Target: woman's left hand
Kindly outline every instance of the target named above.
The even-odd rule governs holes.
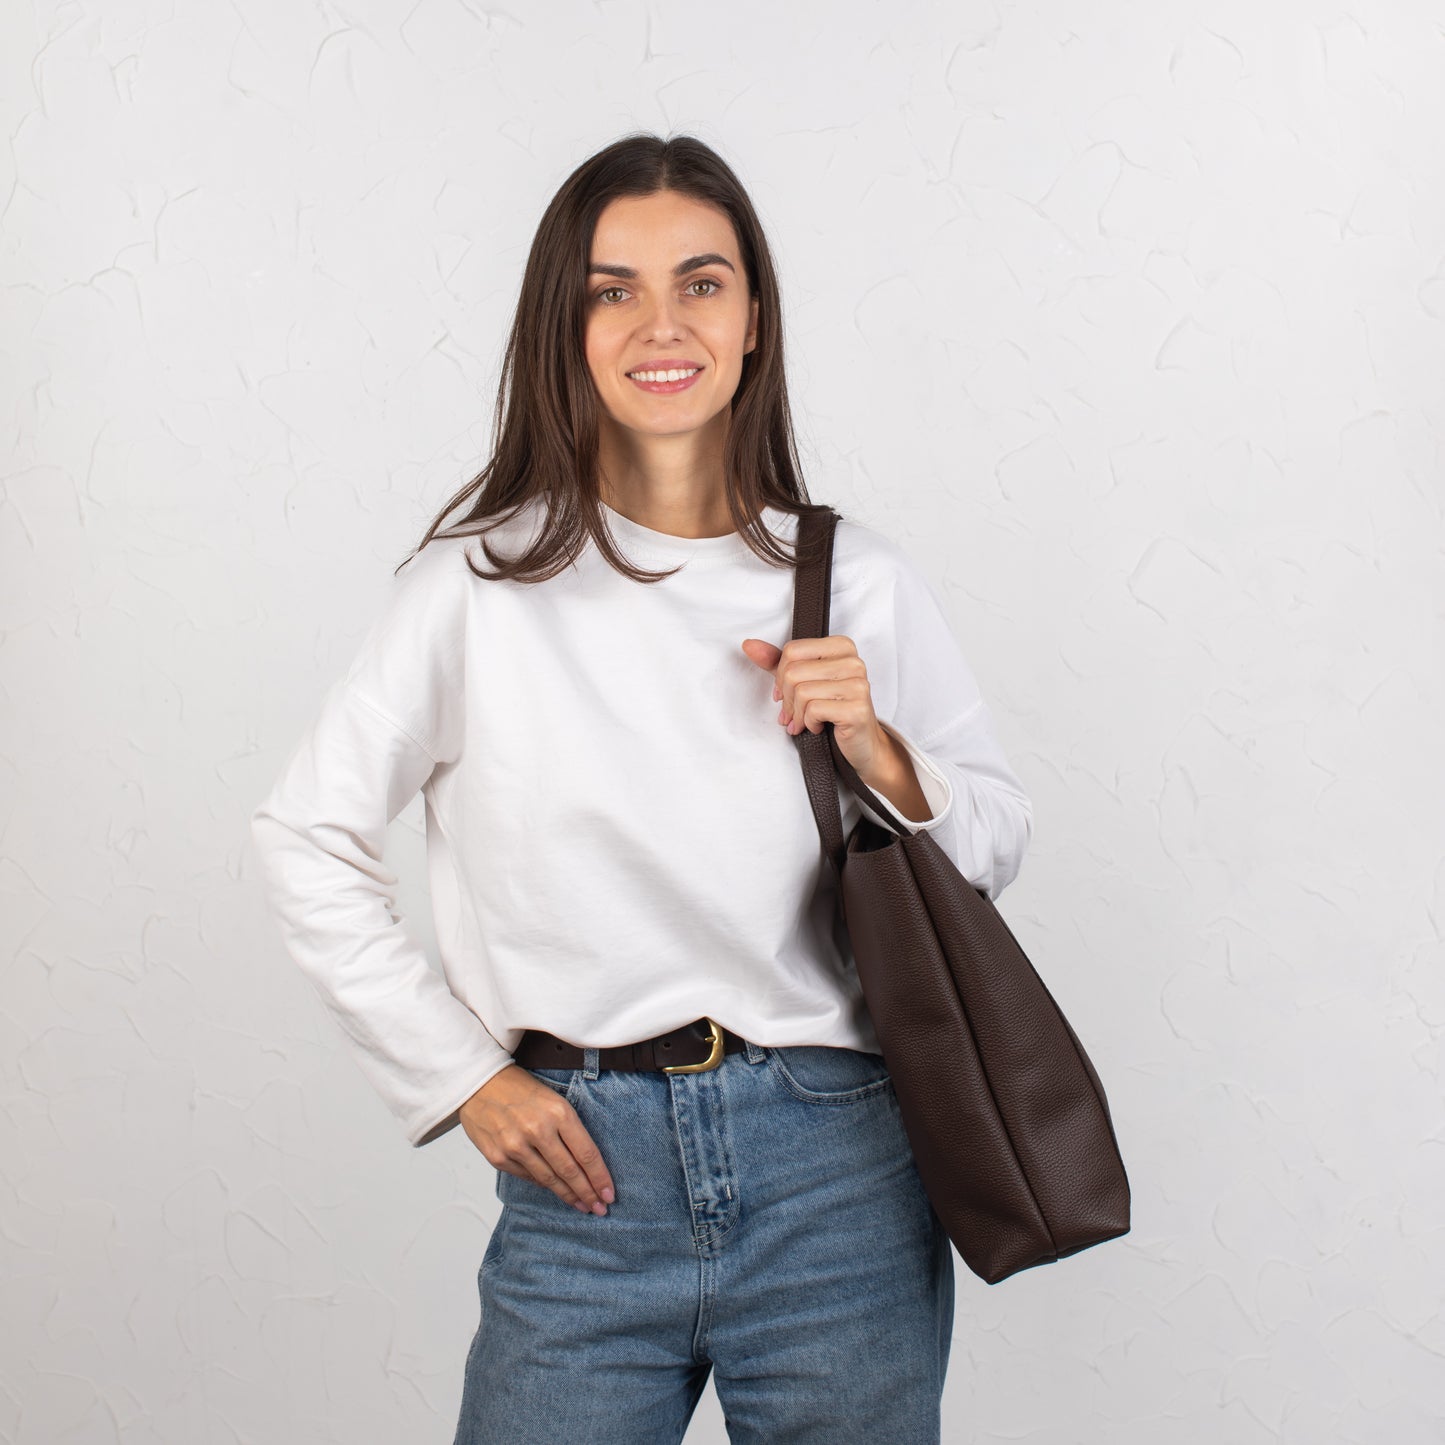
[[[896,746],[876,718],[865,665],[850,637],[835,635],[830,637],[791,639],[781,649],[756,637],[743,640],[742,648],[753,662],[776,677],[773,698],[782,703],[778,721],[794,736],[804,727],[819,734],[825,722],[832,722],[839,749],[868,787],[896,760]]]

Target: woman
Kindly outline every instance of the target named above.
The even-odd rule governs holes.
[[[923,1191],[853,965],[791,735],[832,722],[839,747],[901,828],[928,830],[969,879],[995,898],[1017,873],[1032,832],[1030,802],[995,738],[990,713],[928,581],[883,534],[842,518],[835,539],[831,637],[790,640],[797,518],[809,509],[790,430],[776,273],[754,209],[730,168],[699,140],[636,135],[607,146],[568,177],[538,226],[505,358],[493,460],[435,519],[353,662],[254,817],[253,835],[290,951],[352,1042],[360,1066],[418,1147],[458,1125],[494,1168],[502,1211],[478,1271],[481,1319],[466,1360],[457,1441],[680,1440],[710,1372],[734,1441],[937,1441],[954,1305],[951,1247]],[[419,790],[424,794],[431,897],[444,976],[432,971],[390,906],[395,877],[382,863],[386,825]],[[839,784],[846,830],[867,810]]]

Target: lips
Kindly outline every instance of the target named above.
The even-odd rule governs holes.
[[[672,394],[687,390],[697,382],[704,373],[701,367],[690,375],[674,381],[643,381],[634,376],[628,377],[638,389],[654,394]],[[679,367],[650,366],[642,370],[653,371],[663,371],[683,368]]]

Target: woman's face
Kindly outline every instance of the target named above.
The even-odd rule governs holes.
[[[743,356],[756,346],[757,302],[751,298],[730,217],[715,207],[669,190],[643,197],[621,197],[610,203],[598,218],[592,242],[587,289],[585,343],[587,361],[601,404],[612,422],[635,433],[663,437],[699,431],[727,411],[740,379]],[[695,377],[650,386],[633,378],[638,371],[696,370]]]

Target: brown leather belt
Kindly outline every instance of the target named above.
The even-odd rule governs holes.
[[[598,1068],[687,1074],[717,1068],[725,1055],[743,1050],[746,1040],[724,1028],[708,1016],[673,1030],[632,1044],[599,1048]],[[516,1063],[529,1068],[577,1068],[584,1063],[584,1048],[543,1030],[527,1029],[513,1054]]]

